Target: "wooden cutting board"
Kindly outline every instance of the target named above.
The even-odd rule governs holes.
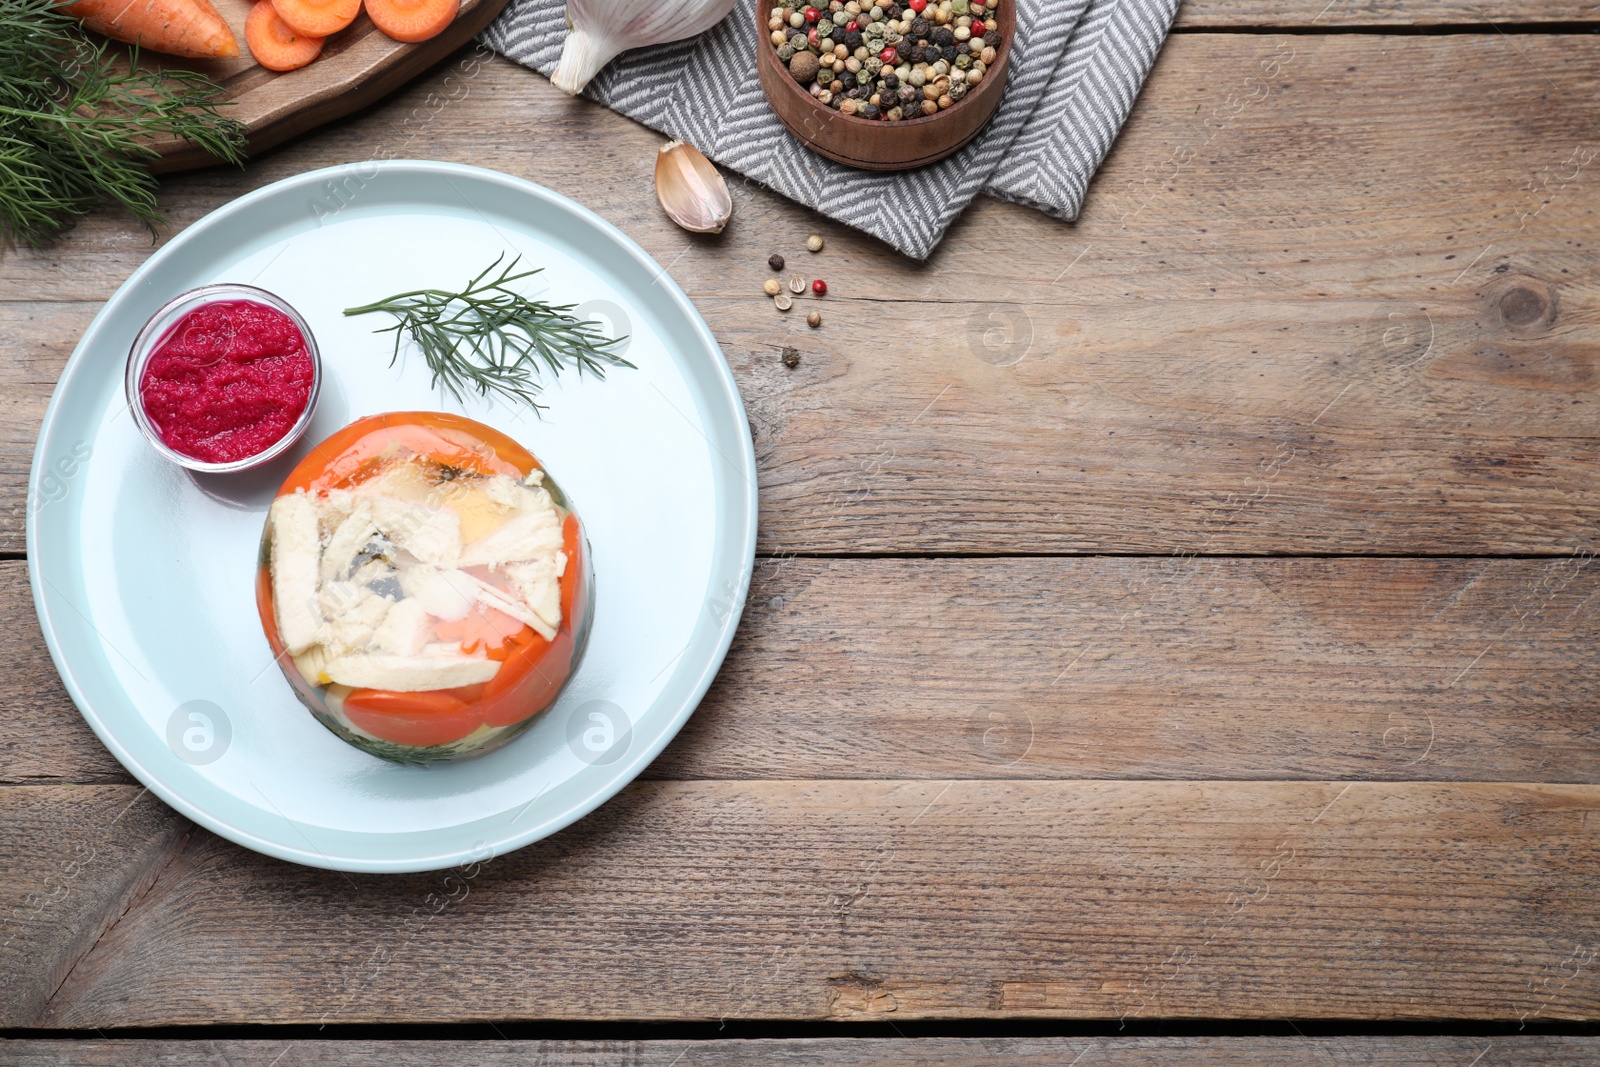
[[[144,52],[144,59],[156,58],[165,66],[200,70],[224,87],[233,104],[223,112],[243,123],[248,131],[250,154],[258,153],[306,131],[367,106],[436,65],[472,39],[502,11],[509,0],[462,0],[460,13],[448,29],[428,41],[414,44],[398,43],[381,33],[363,12],[352,25],[328,38],[322,55],[307,67],[284,73],[272,72],[254,63],[245,44],[244,25],[253,0],[213,0],[239,41],[242,56],[227,60],[195,60]],[[157,174],[214,165],[217,159],[179,139],[156,143],[160,158],[150,165]]]

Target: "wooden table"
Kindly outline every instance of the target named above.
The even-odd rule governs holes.
[[[1075,227],[988,200],[975,204],[923,266],[754,186],[735,182],[736,220],[720,238],[691,238],[663,219],[650,188],[657,136],[505,62],[466,54],[382,106],[250,163],[165,181],[173,232],[243,192],[315,167],[378,157],[431,157],[496,167],[563,191],[613,220],[671,270],[710,321],[745,395],[761,470],[761,558],[737,642],[704,706],[642,780],[569,831],[468,873],[346,877],[266,859],[194,828],[141,789],[93,738],[57,682],[28,602],[22,529],[27,467],[51,385],[96,308],[153,249],[148,235],[119,216],[95,216],[54,250],[0,256],[0,592],[6,614],[0,787],[1,1013],[13,1031],[0,1059],[24,1063],[926,1064],[1594,1064],[1600,1055],[1600,820],[1600,397],[1600,13],[1592,3],[1202,0],[1189,4]],[[776,314],[759,293],[768,253],[782,249],[831,283],[821,331]],[[495,1044],[384,1046],[383,1037],[485,1037]],[[799,249],[810,231],[829,241],[815,261]],[[479,1024],[392,1031],[368,1023]]]

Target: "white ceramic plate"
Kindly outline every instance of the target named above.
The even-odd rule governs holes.
[[[32,469],[26,536],[33,593],[46,640],[68,690],[99,738],[141,782],[190,819],[244,846],[295,862],[347,871],[400,872],[442,868],[507,852],[565,827],[616,793],[660,752],[696,707],[727,652],[748,585],[756,532],[756,476],[748,425],[735,383],[706,324],[667,273],[619,230],[562,196],[509,176],[458,165],[394,160],[314,171],[258,190],[201,219],[150,258],[104,306],[69,361],[45,418]],[[456,411],[498,428],[534,451],[573,499],[591,538],[598,600],[587,655],[559,702],[514,743],[482,758],[424,768],[386,764],[332,736],[297,702],[268,649],[254,606],[255,561],[266,507],[282,478],[313,444],[359,416],[408,408]],[[121,374],[131,341],[147,317],[179,291],[219,281],[252,283],[283,296],[308,319],[323,352],[325,378],[315,423],[294,451],[257,475],[194,476],[161,459],[140,435],[125,405]],[[391,369],[387,316],[342,317],[341,309],[419,287],[458,288],[504,250],[545,271],[523,291],[579,309],[631,338],[625,354],[638,370],[616,369],[603,381],[566,375],[547,388],[544,418],[502,402],[458,405],[433,389],[421,357],[407,354]]]

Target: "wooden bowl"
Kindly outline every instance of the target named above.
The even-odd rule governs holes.
[[[1015,0],[1005,0],[996,14],[1001,40],[994,60],[977,86],[949,108],[934,115],[894,121],[861,119],[819,103],[790,75],[771,42],[768,21],[772,4],[758,0],[756,5],[757,65],[763,90],[780,122],[808,148],[834,161],[856,168],[884,171],[903,170],[935,162],[960,150],[979,133],[996,109],[1003,94],[1016,25]]]

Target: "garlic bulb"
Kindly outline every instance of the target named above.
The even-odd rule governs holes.
[[[720,233],[732,214],[731,196],[722,177],[713,164],[692,145],[674,139],[661,147],[656,164],[655,179],[658,198],[669,217],[680,226],[693,232]]]
[[[567,19],[571,29],[552,79],[552,84],[570,94],[578,94],[613,57],[630,48],[668,43],[694,36],[719,23],[733,8],[737,0],[567,0]]]

